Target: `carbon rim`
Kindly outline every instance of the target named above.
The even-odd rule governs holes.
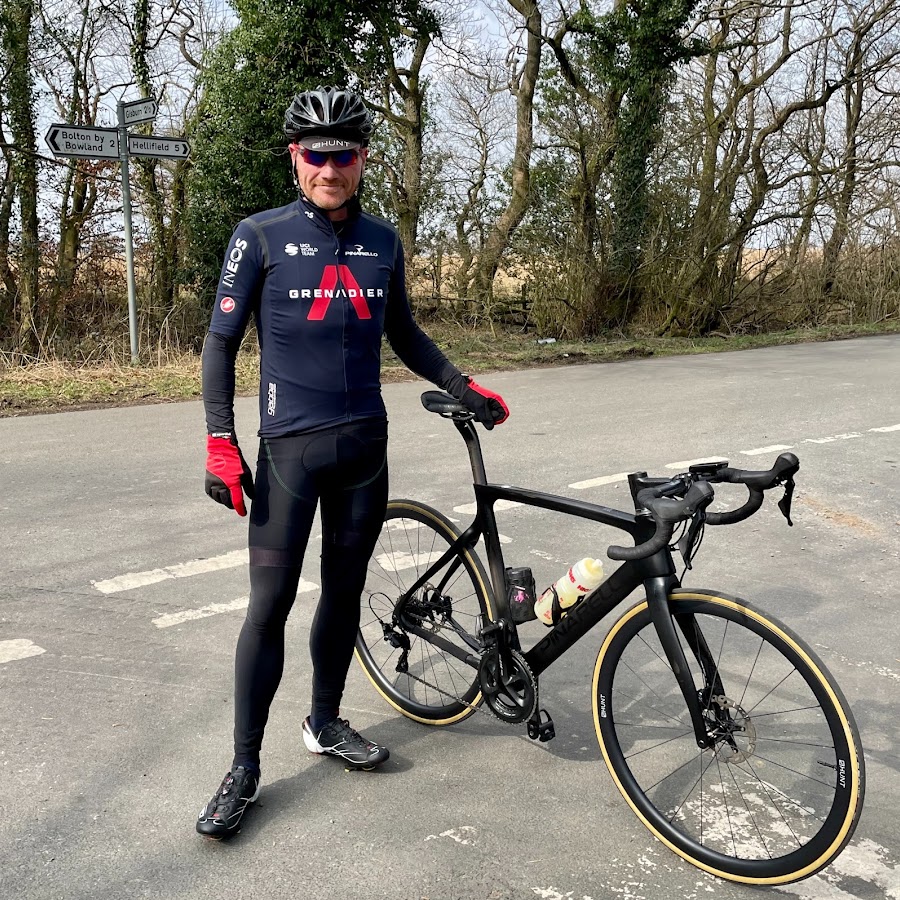
[[[673,597],[681,620],[702,631],[726,693],[710,703],[710,718],[724,721],[716,751],[698,749],[682,698],[661,649],[645,602],[631,609],[613,627],[598,656],[594,682],[595,721],[601,747],[616,784],[645,825],[668,846],[694,864],[723,877],[751,883],[782,883],[808,876],[829,863],[850,838],[860,811],[864,776],[855,724],[838,689],[831,683],[821,662],[786,628],[736,599],[688,592]],[[697,685],[704,683],[694,657],[682,639]]]

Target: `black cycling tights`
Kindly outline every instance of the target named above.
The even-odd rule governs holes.
[[[314,722],[325,723],[337,715],[359,625],[360,601],[368,563],[381,528],[388,498],[387,425],[384,419],[371,419],[300,435],[261,440],[249,531],[251,593],[248,611],[237,645],[235,675],[235,764],[259,764],[259,755],[268,713],[283,672],[285,624],[295,598],[317,502],[321,502],[322,541],[320,601],[311,626],[310,647],[313,667],[312,714]]]

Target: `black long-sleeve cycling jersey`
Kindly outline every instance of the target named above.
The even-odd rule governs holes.
[[[346,220],[335,223],[302,196],[292,204],[250,216],[238,224],[228,247],[203,356],[203,397],[209,431],[232,431],[236,354],[252,314],[255,320],[260,348],[260,437],[272,437],[315,430],[358,419],[385,416],[380,384],[381,341],[383,333],[406,367],[444,389],[461,374],[413,320],[405,288],[404,252],[397,232],[388,222],[363,212],[353,200]]]

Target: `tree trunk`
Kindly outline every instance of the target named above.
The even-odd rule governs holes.
[[[10,229],[15,189],[10,163],[8,159],[0,191],[0,291],[0,341],[4,341],[8,336],[13,317],[13,310],[18,289],[9,263]]]
[[[862,35],[857,33],[849,53],[847,72],[852,78],[844,88],[845,128],[845,146],[840,165],[841,179],[840,189],[834,199],[835,223],[831,233],[823,249],[822,272],[822,296],[828,298],[832,294],[840,255],[849,231],[849,215],[857,184],[858,168],[857,151],[865,88],[862,75],[863,54],[861,45]]]
[[[542,41],[541,36],[542,21],[540,9],[535,0],[509,0],[510,4],[523,18],[527,33],[525,61],[515,89],[516,103],[516,141],[511,167],[511,195],[506,208],[501,214],[487,238],[478,259],[474,275],[473,291],[475,299],[488,306],[492,298],[493,284],[501,259],[515,230],[523,219],[530,201],[530,164],[533,147],[533,111],[535,87],[540,67]]]
[[[19,200],[21,229],[19,258],[17,343],[21,351],[33,354],[38,352],[41,327],[39,304],[39,273],[40,255],[37,201],[37,162],[34,117],[34,102],[32,72],[29,57],[31,46],[30,34],[34,13],[33,0],[7,0],[7,26],[3,34],[4,52],[9,65],[6,88],[11,132],[16,149],[12,156],[12,172]]]

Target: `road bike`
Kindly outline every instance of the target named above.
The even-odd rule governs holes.
[[[690,569],[707,527],[741,522],[761,508],[765,492],[782,485],[786,491],[778,505],[789,524],[798,457],[783,452],[769,471],[739,470],[723,461],[690,466],[688,472],[663,478],[635,472],[628,479],[635,510],[631,513],[539,491],[487,482],[481,447],[471,413],[445,393],[430,390],[421,396],[426,409],[451,420],[468,447],[476,504],[475,520],[462,532],[444,514],[416,500],[391,500],[369,570],[355,655],[383,699],[405,716],[427,725],[449,726],[485,709],[504,722],[525,724],[529,737],[543,742],[555,736],[553,721],[539,703],[539,675],[638,588],[644,596],[615,620],[602,642],[594,668],[592,688],[593,719],[602,754],[614,782],[642,823],[663,843],[693,865],[726,879],[751,884],[780,885],[808,877],[830,863],[851,838],[862,808],[865,781],[863,752],[856,724],[844,696],[816,654],[784,624],[745,601],[719,591],[684,588],[676,573],[676,551]],[[530,649],[523,651],[517,629],[536,594],[529,570],[505,566],[493,507],[501,499],[598,522],[630,534],[634,547],[610,546],[608,556],[623,563],[572,608],[554,610],[555,625]],[[715,483],[745,484],[750,495],[739,509],[711,512]],[[487,571],[475,550],[483,537]]]

